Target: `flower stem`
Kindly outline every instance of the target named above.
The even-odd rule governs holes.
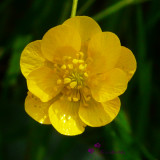
[[[72,17],[76,16],[76,12],[77,8],[78,0],[73,0],[72,9],[71,13],[71,17]]]

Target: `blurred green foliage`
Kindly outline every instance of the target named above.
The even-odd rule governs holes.
[[[41,125],[30,118],[24,111],[24,102],[27,92],[26,82],[20,71],[19,63],[20,55],[24,47],[30,42],[34,40],[41,39],[45,32],[52,27],[62,23],[65,20],[70,17],[72,2],[71,0],[22,0],[1,0],[0,3],[0,92],[0,108],[1,112],[0,121],[0,160],[73,160],[148,160],[155,160],[159,158],[160,154],[159,150],[160,146],[160,130],[159,126],[160,122],[159,118],[160,108],[160,84],[160,57],[159,53],[160,19],[160,0],[107,0],[79,0],[77,14],[90,16],[97,20],[103,31],[111,31],[117,34],[121,41],[122,45],[126,46],[132,50],[137,60],[138,67],[136,73],[130,82],[127,91],[120,97],[122,104],[120,113],[112,123],[103,127],[97,128],[93,128],[87,127],[85,132],[82,135],[71,137],[64,136],[60,134],[50,125]],[[108,154],[100,153],[102,148],[105,152],[117,151],[124,151],[126,154]],[[101,148],[96,150],[93,145],[98,142],[101,144]],[[87,150],[92,147],[96,151],[91,154]]]

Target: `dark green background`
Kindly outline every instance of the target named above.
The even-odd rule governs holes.
[[[105,127],[95,128],[87,127],[85,132],[82,135],[71,137],[64,136],[59,133],[50,125],[41,125],[29,117],[24,110],[24,102],[27,92],[26,82],[20,71],[19,63],[20,55],[24,47],[30,42],[42,38],[45,32],[52,27],[62,23],[66,19],[70,17],[72,2],[71,0],[1,0],[0,3],[0,159],[5,160],[106,160],[154,160],[159,159],[160,155],[160,119],[160,91],[160,47],[160,0],[154,0],[146,1],[138,0],[123,0],[123,3],[117,0],[79,0],[78,9],[78,14],[90,16],[96,19],[104,31],[111,31],[117,34],[121,41],[121,44],[131,49],[136,57],[137,63],[137,70],[134,76],[130,82],[127,91],[120,97],[122,104],[120,113],[114,121]],[[124,151],[126,154],[103,154],[99,151],[102,149],[106,152],[115,151]],[[105,10],[108,12],[101,17],[95,15]],[[95,149],[94,144],[98,142],[101,144],[101,149]],[[95,152],[91,154],[88,151],[89,148],[94,148]]]

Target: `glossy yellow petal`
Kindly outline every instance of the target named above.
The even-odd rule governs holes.
[[[117,62],[119,58],[121,50],[120,40],[119,39],[114,33],[108,32],[103,32],[95,35],[94,35],[89,43],[88,50],[88,58],[89,56],[88,63],[88,70],[93,74],[99,73],[103,73],[113,68]]]
[[[38,97],[42,99],[41,100],[42,102],[46,102],[50,100],[51,98],[51,96],[49,95],[40,88],[38,87],[36,82],[33,80],[27,80],[27,84],[28,90],[34,94]]]
[[[40,99],[35,96],[30,92],[28,92],[28,94],[25,100],[25,111],[35,120],[40,123],[45,124],[51,124],[49,118],[48,111],[49,107],[52,103],[51,101],[47,102],[41,102]]]
[[[80,134],[85,131],[84,130],[85,125],[81,120],[79,117],[78,112],[79,107],[79,103],[77,102],[71,102],[66,99],[68,98],[62,97],[60,99],[53,103],[49,109],[49,114],[50,120],[52,124],[58,132],[59,132],[64,135],[68,135],[71,136]]]
[[[58,59],[60,59],[61,60],[63,56],[72,56],[72,57],[76,56],[76,52],[80,50],[81,45],[81,41],[79,33],[73,28],[70,27],[65,25],[61,25],[54,27],[49,30],[48,31],[44,36],[42,40],[42,52],[44,56],[45,57],[49,60],[53,62]]]
[[[84,46],[86,48],[88,44],[88,42],[91,38],[91,37],[97,33],[102,32],[100,27],[99,26],[96,21],[91,18],[87,16],[76,16],[74,17],[69,19],[64,22],[63,24],[71,26],[76,29],[79,33],[81,38],[82,43],[82,47],[83,47],[81,50],[84,52]]]
[[[41,50],[41,41],[39,40],[32,42],[27,45],[24,49],[21,55],[20,62],[20,66],[22,73],[26,78],[30,72],[31,73],[34,70],[39,68],[40,67],[44,65],[44,62],[45,60],[42,55]]]
[[[42,100],[40,101],[46,102],[53,98],[54,97],[58,94],[59,94],[63,86],[61,84],[57,84],[57,79],[58,81],[59,77],[54,71],[49,68],[45,67],[42,67],[30,73],[27,78],[27,83],[29,91],[31,92],[39,98]]]
[[[89,100],[86,105],[83,105],[83,103],[81,103],[79,111],[79,115],[82,121],[88,125],[89,126],[94,127],[98,127],[103,126],[111,122],[117,115],[120,109],[120,101],[118,97],[110,101],[108,101],[103,103],[97,102],[93,99]]]
[[[130,80],[135,72],[136,70],[137,65],[136,60],[132,52],[132,51],[127,48],[123,46],[121,48],[121,54],[116,65],[116,68],[120,68],[122,70],[127,74],[128,80]]]
[[[115,98],[124,93],[124,92],[127,88],[127,82],[128,82],[126,74],[121,70],[116,68],[111,70],[110,71],[103,74],[92,77],[88,84],[89,84],[93,98],[97,101],[99,102],[103,102],[111,100]]]

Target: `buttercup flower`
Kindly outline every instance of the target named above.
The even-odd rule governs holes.
[[[83,133],[86,126],[97,127],[103,126],[111,122],[117,115],[120,109],[120,101],[118,97],[119,95],[123,94],[127,87],[128,82],[133,75],[136,69],[136,61],[134,56],[130,50],[123,46],[121,46],[119,38],[113,33],[109,32],[103,32],[97,23],[89,17],[85,16],[77,16],[67,20],[61,25],[52,28],[43,36],[42,40],[35,41],[28,44],[23,51],[21,56],[20,63],[21,70],[27,81],[27,85],[29,91],[25,101],[25,110],[33,119],[43,124],[52,124],[57,131],[65,135],[77,135]]]

